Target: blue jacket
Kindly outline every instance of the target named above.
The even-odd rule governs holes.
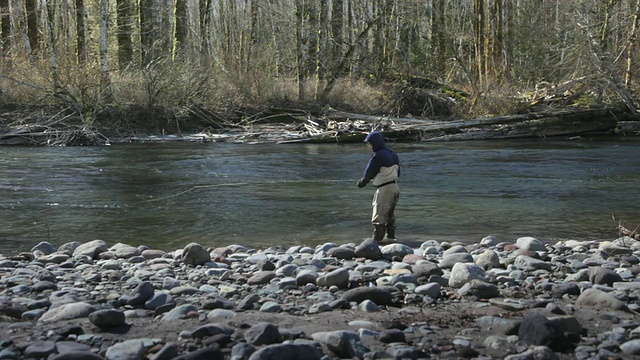
[[[377,131],[373,131],[366,137],[365,142],[371,143],[373,152],[370,157],[367,165],[365,169],[363,177],[366,183],[372,180],[379,172],[382,167],[390,167],[394,165],[398,165],[398,176],[400,175],[399,162],[399,157],[394,151],[387,146],[381,133]]]

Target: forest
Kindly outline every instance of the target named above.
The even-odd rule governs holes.
[[[320,134],[349,120],[348,126],[372,126],[367,117],[419,121],[445,121],[538,113],[554,110],[615,109],[615,115],[638,119],[640,0],[130,0],[0,0],[0,135],[0,141],[39,135],[49,144],[91,143],[115,136],[217,132],[287,122],[292,130]]]

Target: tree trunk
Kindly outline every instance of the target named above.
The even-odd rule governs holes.
[[[148,65],[155,59],[155,55],[153,49],[154,38],[153,25],[153,15],[154,11],[153,6],[153,0],[140,0],[139,8],[140,28],[141,57],[143,67]]]
[[[250,0],[250,25],[249,38],[247,52],[246,67],[246,71],[254,70],[254,56],[256,51],[256,47],[259,41],[258,37],[259,35],[258,23],[259,17],[259,13],[258,0]]]
[[[296,51],[297,55],[296,57],[297,61],[296,61],[298,89],[298,98],[301,102],[305,100],[305,93],[304,89],[305,79],[305,70],[306,58],[305,45],[303,42],[303,37],[304,31],[303,27],[304,23],[304,0],[295,0],[296,37]]]
[[[435,44],[434,61],[432,67],[434,72],[441,73],[446,69],[446,39],[446,18],[445,14],[446,10],[445,0],[434,0],[432,17],[433,19],[431,27],[432,29],[432,38]]]
[[[131,10],[131,0],[116,0],[117,12],[117,31],[118,53],[118,63],[120,69],[125,69],[130,65],[133,59],[132,29]]]
[[[173,54],[174,58],[182,56],[184,58],[188,58],[188,15],[187,0],[176,0],[175,4],[175,27],[174,50]]]
[[[86,44],[85,11],[84,0],[75,0],[76,24],[76,53],[77,63],[80,65],[84,65],[86,62],[87,53]]]
[[[344,41],[343,34],[344,10],[344,0],[333,0],[332,4],[331,17],[331,36],[333,47],[333,54],[331,62],[336,63],[341,59],[343,51],[343,45]],[[336,69],[338,73],[337,76],[344,70],[342,69]]]
[[[626,63],[625,82],[625,86],[628,90],[631,85],[632,75],[634,47],[637,40],[638,30],[639,25],[640,21],[640,0],[637,0],[636,5],[636,9],[634,14],[630,33],[629,38],[627,44],[627,56]]]
[[[39,53],[40,45],[40,37],[38,29],[37,0],[25,0],[25,4],[27,23],[27,33],[30,50],[30,55],[33,56],[37,55]]]
[[[210,28],[211,23],[212,1],[210,0],[199,0],[200,31],[200,58],[203,64],[207,64],[209,63],[208,59],[210,55],[209,53]]]
[[[0,0],[0,19],[1,23],[0,32],[0,57],[5,57],[9,55],[10,47],[11,47],[10,40],[11,25],[10,21],[10,17],[9,0]]]
[[[108,61],[108,0],[100,0],[100,35],[99,39],[100,57],[100,67],[102,78],[101,89],[106,98],[110,99],[111,95]]]
[[[54,93],[57,93],[59,86],[57,65],[56,46],[56,39],[54,29],[54,4],[51,2],[47,2],[46,8],[47,12],[47,19],[48,31],[50,39],[50,59],[52,80],[53,90]]]

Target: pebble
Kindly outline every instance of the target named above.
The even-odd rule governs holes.
[[[0,337],[0,359],[41,358],[138,360],[205,359],[384,358],[435,358],[464,357],[519,359],[557,359],[559,354],[582,359],[640,355],[640,322],[636,317],[640,295],[640,241],[626,237],[604,242],[569,240],[551,244],[532,237],[522,237],[510,242],[489,235],[477,244],[428,240],[411,246],[399,243],[380,246],[369,238],[357,244],[326,243],[316,246],[273,247],[259,251],[238,244],[212,250],[196,243],[168,252],[120,243],[111,246],[101,240],[55,246],[43,241],[19,256],[0,256],[0,316],[6,321],[5,338]],[[280,327],[275,320],[280,315],[300,316],[300,324],[328,312],[345,310],[350,318],[336,325],[336,329],[309,334]],[[113,330],[135,327],[140,318],[159,324],[191,324],[165,339],[131,339],[125,334],[115,343],[108,334]],[[429,311],[444,311],[469,321],[452,339],[437,335],[452,324],[428,324]],[[237,323],[238,313],[263,313],[254,323]],[[373,320],[378,314],[384,315],[395,307],[399,320],[383,322]],[[598,318],[583,320],[575,315],[588,310],[604,310]],[[472,315],[471,309],[494,309],[503,316]],[[594,321],[599,327],[594,334],[586,330]],[[12,339],[15,332],[25,334]]]

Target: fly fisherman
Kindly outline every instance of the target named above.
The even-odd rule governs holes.
[[[382,242],[386,233],[387,237],[387,241],[392,242],[395,238],[395,218],[394,211],[399,198],[399,187],[396,181],[400,175],[399,158],[397,154],[386,145],[382,134],[377,131],[373,131],[366,137],[365,141],[371,146],[372,152],[364,172],[364,176],[357,182],[357,186],[361,188],[365,187],[370,181],[377,189],[373,198],[372,207],[373,205],[372,223],[374,227],[373,238],[378,243]]]

